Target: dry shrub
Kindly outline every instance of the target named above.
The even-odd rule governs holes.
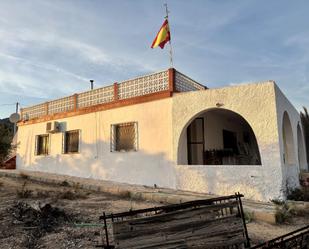
[[[287,198],[288,200],[301,201],[309,201],[309,190],[304,188],[296,188],[292,190],[290,190],[288,191]]]
[[[28,189],[27,190],[26,184],[27,186],[27,182],[25,180],[21,187],[22,188],[18,189],[16,193],[18,198],[28,198],[32,196],[32,191]]]
[[[126,199],[131,199],[132,195],[131,197],[131,192],[129,191],[123,191],[119,192],[120,199],[121,198]]]
[[[24,202],[16,202],[12,207],[7,210],[17,222],[22,225],[24,237],[24,248],[41,248],[38,244],[38,240],[42,237],[49,233],[54,232],[56,228],[64,224],[68,224],[72,223],[75,219],[73,214],[68,214],[63,210],[59,208],[51,206],[51,204],[46,204],[42,206],[35,206],[28,204]]]
[[[285,202],[284,203],[280,205],[276,205],[276,214],[275,212],[276,223],[280,224],[284,223],[288,223],[293,216],[297,215],[297,213],[294,206]]]
[[[58,192],[55,197],[57,198],[55,199],[64,199],[71,200],[80,199],[84,199],[86,198],[86,194],[80,191],[71,190],[67,190],[63,192]]]
[[[70,185],[67,180],[65,180],[61,182],[60,186],[67,187],[71,186]]]
[[[249,211],[244,211],[244,216],[246,223],[249,223],[253,221],[254,219],[254,213]]]
[[[81,186],[79,182],[75,183],[74,182],[72,186],[75,192],[80,192],[82,190]]]
[[[20,178],[21,178],[25,180],[27,180],[29,177],[29,175],[28,175],[23,172],[22,172],[19,174]]]
[[[37,192],[36,190],[36,197],[41,198],[47,198],[51,196],[51,192],[49,191],[38,190]]]

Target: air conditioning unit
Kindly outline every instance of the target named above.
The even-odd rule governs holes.
[[[55,122],[48,122],[46,125],[46,132],[49,133],[55,133],[60,131],[60,126],[58,122],[54,121]]]

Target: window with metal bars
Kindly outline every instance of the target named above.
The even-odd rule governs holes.
[[[64,133],[63,142],[63,153],[65,154],[74,153],[78,153],[79,151],[80,132],[80,130],[73,130],[71,131],[67,131]]]
[[[112,125],[111,128],[111,151],[118,151],[122,152],[129,151],[137,151],[138,149],[138,135],[137,122],[132,122],[128,123],[125,123]]]
[[[36,138],[35,154],[38,155],[48,155],[49,153],[49,136],[48,134],[44,134],[42,135],[37,135]]]

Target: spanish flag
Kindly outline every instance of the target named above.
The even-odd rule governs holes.
[[[169,27],[168,20],[166,19],[160,29],[151,46],[151,48],[154,48],[158,46],[162,48],[160,49],[163,49],[165,45],[171,38],[170,31]]]

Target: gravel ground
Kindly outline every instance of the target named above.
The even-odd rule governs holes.
[[[14,179],[2,177],[0,181],[0,248],[4,248],[8,249],[12,248],[16,249],[23,248],[55,248],[60,249],[64,248],[68,249],[73,248],[95,248],[95,245],[101,242],[101,237],[102,229],[99,227],[75,226],[74,224],[101,224],[99,217],[103,212],[112,213],[126,211],[133,209],[145,208],[154,206],[156,204],[149,202],[137,202],[105,194],[81,190],[77,186],[73,187],[58,186],[36,183],[30,181],[26,179]],[[51,229],[47,231],[40,231],[38,234],[38,229],[16,219],[14,215],[13,207],[19,203],[27,203],[31,207],[38,210],[47,203],[64,211],[67,216],[71,217],[70,221],[62,221]]]
[[[94,248],[102,239],[102,228],[100,226],[99,216],[104,212],[109,213],[113,213],[125,211],[162,205],[157,203],[142,201],[133,201],[124,196],[123,199],[115,196],[80,189],[78,185],[71,187],[67,187],[65,182],[60,186],[38,183],[29,181],[26,176],[22,179],[2,177],[0,179],[0,248],[10,249],[29,248],[55,248],[60,249],[64,248],[68,249],[73,248]],[[253,243],[265,241],[292,231],[309,223],[309,216],[294,217],[289,224],[279,225],[274,225],[258,222],[249,222],[248,227],[249,235]],[[54,208],[60,212],[62,218],[45,216],[43,211],[46,204],[50,204],[52,208]],[[46,226],[46,220],[53,225]],[[89,223],[96,226],[87,226]]]

